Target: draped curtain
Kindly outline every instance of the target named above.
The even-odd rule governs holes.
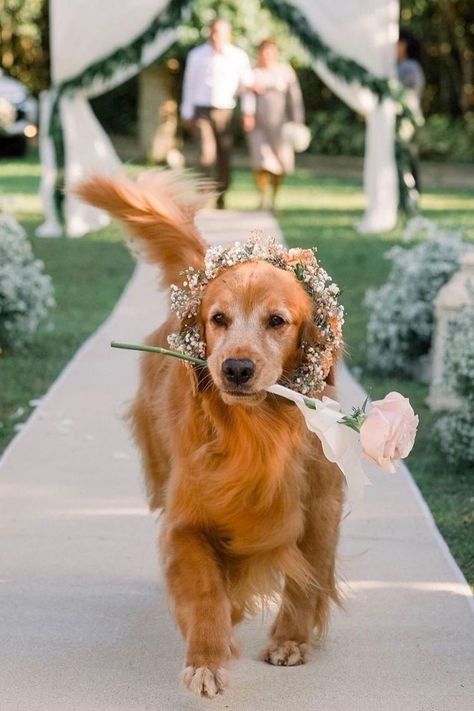
[[[89,100],[110,90],[126,81],[157,59],[174,41],[176,32],[168,31],[157,36],[155,40],[144,47],[140,63],[124,65],[105,80],[97,81],[61,98],[59,107],[64,139],[65,164],[64,171],[65,196],[64,201],[64,228],[57,216],[54,193],[57,169],[53,143],[50,133],[50,119],[56,86],[86,70],[88,66],[119,48],[125,47],[149,25],[152,20],[167,4],[168,0],[141,0],[135,3],[123,0],[50,0],[50,36],[52,88],[41,95],[40,112],[40,151],[42,166],[42,177],[40,191],[46,220],[37,230],[37,236],[56,237],[64,232],[71,237],[78,237],[108,224],[109,218],[105,213],[78,200],[69,192],[78,180],[95,172],[110,174],[117,172],[121,163],[109,139],[91,108]]]
[[[63,230],[55,210],[54,189],[57,168],[53,143],[49,134],[49,123],[57,85],[85,71],[92,64],[119,48],[126,48],[168,4],[168,0],[142,0],[133,3],[126,0],[50,0],[51,36],[52,88],[41,97],[41,135],[40,150],[43,169],[41,191],[46,221],[38,230],[39,236],[59,236]],[[66,234],[78,237],[108,223],[105,213],[78,202],[68,191],[77,180],[95,171],[106,173],[117,172],[120,162],[108,138],[91,110],[89,99],[117,86],[157,59],[175,39],[175,30],[166,30],[145,46],[139,63],[125,63],[108,77],[61,96],[59,108],[64,140],[64,179],[66,190],[64,209]],[[293,0],[292,4],[303,13],[314,30],[336,53],[354,60],[377,76],[389,79],[395,77],[395,45],[398,34],[399,0]],[[381,101],[368,89],[355,82],[347,83],[329,71],[322,61],[315,61],[314,69],[326,84],[352,108],[366,117],[366,148],[364,166],[364,186],[367,198],[367,206],[359,230],[376,232],[392,229],[396,222],[398,199],[398,186],[394,152],[395,102],[388,98]]]
[[[322,38],[336,52],[357,62],[378,77],[392,79],[396,78],[396,62],[395,49],[398,36],[399,6],[398,0],[293,0],[293,4],[299,7]],[[364,164],[364,186],[367,199],[367,207],[363,218],[358,227],[361,231],[374,232],[389,230],[396,225],[398,201],[398,181],[394,150],[395,113],[396,109],[394,101],[388,98],[379,103],[373,93],[356,82],[348,83],[342,81],[328,70],[322,62],[314,62],[314,69],[327,86],[347,104],[366,118],[366,140]]]

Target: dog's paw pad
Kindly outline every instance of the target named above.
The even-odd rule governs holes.
[[[219,667],[215,672],[207,667],[200,667],[188,666],[183,670],[182,679],[184,686],[197,695],[209,698],[213,698],[218,694],[222,694],[228,682],[227,673],[226,669]]]
[[[279,643],[273,643],[263,651],[262,656],[263,660],[270,664],[278,666],[294,666],[303,664],[307,661],[310,650],[310,645],[306,643],[298,643],[291,640]]]

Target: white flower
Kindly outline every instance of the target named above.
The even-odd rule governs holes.
[[[459,234],[442,230],[434,223],[423,218],[417,218],[409,223],[407,230],[410,239],[422,237],[424,241],[409,249],[394,246],[386,255],[393,264],[387,281],[380,289],[367,291],[365,300],[370,312],[367,333],[368,348],[367,352],[369,369],[387,373],[402,373],[412,376],[414,361],[429,350],[433,331],[434,317],[434,300],[439,290],[458,268],[459,257],[466,251],[467,245],[462,242]]]
[[[39,325],[47,316],[50,308],[54,305],[53,289],[50,277],[44,273],[44,264],[39,260],[35,260],[25,232],[15,219],[6,215],[0,215],[0,347],[11,348],[19,348],[31,340]]]

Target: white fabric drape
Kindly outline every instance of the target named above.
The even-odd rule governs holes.
[[[396,76],[395,47],[398,35],[399,0],[293,0],[293,4],[299,7],[315,30],[330,47],[343,56],[354,60],[378,77],[390,79]],[[373,93],[355,82],[349,84],[335,77],[322,62],[316,62],[313,67],[323,81],[348,105],[366,118],[366,145],[364,167],[364,185],[367,198],[366,212],[359,226],[360,231],[373,232],[389,230],[395,226],[397,218],[398,196],[398,183],[394,151],[395,105],[391,100],[385,100],[381,105]]]
[[[46,221],[38,230],[40,236],[56,236],[62,233],[54,208],[54,190],[56,170],[54,149],[49,134],[49,120],[55,85],[77,75],[87,67],[119,48],[128,46],[167,4],[168,0],[101,0],[50,0],[51,36],[51,54],[53,89],[42,96],[40,116],[41,120],[40,153],[43,166],[41,192]],[[395,43],[397,39],[399,0],[293,0],[293,4],[302,11],[315,31],[338,53],[355,60],[379,77],[390,78],[395,76]],[[398,201],[398,186],[394,154],[394,131],[395,107],[389,99],[380,104],[372,93],[356,83],[348,84],[339,80],[320,61],[313,67],[329,87],[354,109],[366,117],[366,150],[364,168],[364,184],[367,197],[367,208],[359,229],[366,231],[387,231],[395,225]],[[104,173],[116,172],[119,160],[111,144],[90,108],[88,100],[117,86],[160,56],[174,40],[175,33],[171,31],[161,35],[145,48],[140,65],[122,68],[105,82],[99,82],[71,96],[62,96],[60,109],[64,132],[65,154],[65,185],[70,188],[74,180],[98,169]],[[107,218],[97,210],[83,206],[70,195],[65,194],[66,232],[71,236],[79,236],[106,223]]]
[[[58,220],[54,204],[54,189],[57,169],[53,144],[49,134],[51,109],[55,94],[54,85],[71,78],[120,47],[126,46],[148,26],[156,15],[166,6],[168,0],[140,0],[139,4],[120,0],[105,0],[99,4],[96,0],[50,0],[51,66],[53,89],[42,94],[40,113],[40,153],[42,165],[41,196],[46,221],[37,229],[37,235],[43,237],[55,237],[63,234],[63,228]],[[89,99],[112,89],[133,76],[161,55],[174,40],[176,32],[167,30],[144,48],[140,64],[123,67],[105,81],[98,81],[85,89],[62,97],[60,104],[60,113],[64,139],[66,192],[64,204],[66,234],[71,237],[78,237],[109,223],[106,213],[80,203],[68,192],[77,180],[95,172],[111,175],[122,165],[111,143],[91,109]]]
[[[320,439],[323,451],[326,458],[337,465],[344,476],[346,484],[345,507],[348,512],[363,501],[364,487],[371,484],[365,472],[363,465],[363,457],[359,433],[342,424],[341,420],[344,415],[339,402],[327,397],[320,399],[306,398],[302,395],[286,387],[276,384],[269,387],[267,391],[293,401],[303,415],[307,428]],[[312,401],[314,409],[307,406],[308,401]]]
[[[56,157],[53,142],[49,134],[49,129],[51,117],[52,104],[54,99],[54,93],[51,89],[50,91],[43,91],[40,96],[40,107],[39,114],[40,132],[39,145],[42,168],[40,187],[39,192],[44,212],[45,222],[38,227],[35,234],[40,237],[58,237],[62,235],[63,229],[56,213],[55,204],[55,183],[57,172]]]

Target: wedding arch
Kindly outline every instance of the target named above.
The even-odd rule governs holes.
[[[192,0],[142,0],[134,4],[121,0],[50,0],[50,22],[52,87],[41,96],[40,112],[41,132],[40,150],[42,165],[41,195],[46,220],[36,233],[40,236],[57,236],[65,232],[68,236],[77,237],[108,224],[108,217],[104,213],[78,201],[68,190],[81,178],[94,172],[113,173],[119,169],[120,161],[110,141],[92,111],[89,101],[126,81],[160,57],[175,40],[177,29],[192,4]],[[395,126],[397,114],[403,113],[403,96],[396,80],[395,46],[398,35],[399,0],[261,0],[261,4],[285,22],[309,52],[315,71],[336,94],[366,119],[366,143],[364,165],[364,186],[367,202],[365,213],[357,229],[368,232],[378,232],[392,229],[396,223],[400,192],[396,161],[399,154],[395,149]]]

